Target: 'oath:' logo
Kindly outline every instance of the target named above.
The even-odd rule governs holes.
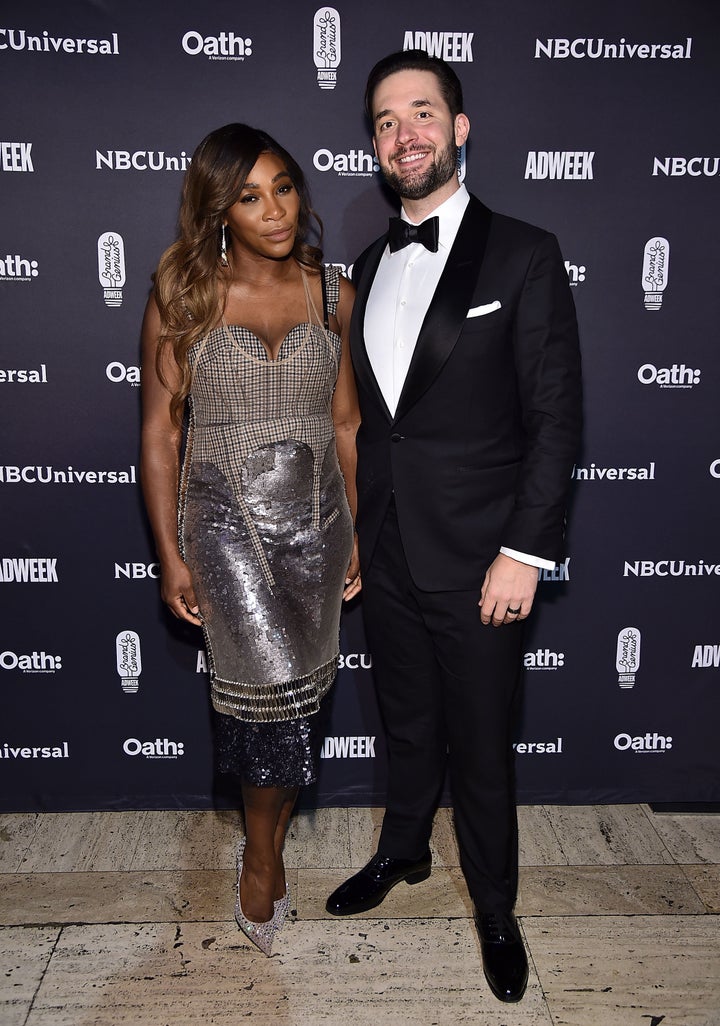
[[[38,261],[34,259],[30,259],[18,254],[7,254],[2,258],[0,258],[0,281],[17,281],[28,282],[39,276]]]
[[[663,753],[673,748],[673,737],[648,732],[644,735],[632,736],[627,733],[619,733],[614,739],[614,747],[621,752],[631,750],[637,753]]]
[[[374,173],[379,171],[379,165],[373,153],[367,152],[361,149],[353,149],[346,153],[335,154],[327,148],[321,148],[314,153],[313,164],[316,170],[323,172],[334,171],[341,177],[353,176],[358,177],[371,177]]]
[[[182,36],[182,47],[185,52],[192,56],[203,54],[211,60],[242,60],[252,55],[252,38],[236,35],[234,31],[222,31],[216,36],[205,36],[191,29]]]

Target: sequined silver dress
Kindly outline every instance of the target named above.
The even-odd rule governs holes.
[[[273,361],[260,340],[244,326],[222,324],[193,345],[189,353],[192,375],[190,428],[182,478],[179,528],[182,552],[192,572],[202,616],[209,659],[212,703],[220,721],[224,769],[235,758],[238,772],[251,783],[290,786],[314,780],[313,722],[322,698],[333,682],[338,663],[340,606],[354,532],[336,452],[331,406],[340,361],[341,341],[315,313],[306,284],[309,320],[290,329]],[[327,269],[325,322],[335,311],[339,296],[339,274]]]

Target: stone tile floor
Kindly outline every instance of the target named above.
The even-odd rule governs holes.
[[[325,809],[298,815],[292,823],[285,852],[294,913],[269,960],[251,948],[233,921],[234,851],[242,820],[236,812],[126,812],[0,815],[0,1026],[184,1026],[253,1023],[257,1026],[456,1026],[720,1026],[720,815],[656,815],[646,806],[564,807],[521,807],[521,885],[517,911],[530,954],[530,983],[523,1003],[507,1006],[495,1001],[485,984],[449,810],[438,811],[433,838],[434,870],[429,880],[417,886],[398,885],[377,911],[338,921],[323,911],[327,893],[372,854],[382,815],[378,809]]]

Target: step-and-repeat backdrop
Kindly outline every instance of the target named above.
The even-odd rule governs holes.
[[[138,487],[140,321],[157,258],[174,237],[181,181],[194,147],[209,130],[242,120],[276,135],[306,170],[325,229],[325,259],[344,268],[382,231],[393,201],[381,186],[362,109],[364,83],[371,64],[392,50],[419,46],[452,62],[462,80],[472,129],[465,162],[466,183],[487,205],[557,232],[577,307],[584,355],[587,426],[577,464],[565,562],[542,578],[525,654],[525,705],[515,740],[519,799],[526,802],[717,801],[720,797],[719,719],[720,659],[718,504],[720,489],[718,214],[720,163],[716,123],[720,14],[705,0],[579,4],[573,0],[396,0],[377,8],[354,2],[318,7],[317,0],[282,0],[270,6],[213,0],[207,2],[6,0],[0,19],[0,71],[4,103],[0,134],[1,451],[0,456],[0,808],[6,810],[201,807],[230,800],[214,779],[205,654],[199,631],[178,624],[160,608],[157,565]],[[359,604],[343,616],[341,669],[335,689],[318,785],[304,800],[326,805],[382,802],[386,764]]]

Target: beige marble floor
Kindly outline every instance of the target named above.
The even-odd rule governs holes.
[[[382,816],[378,809],[331,809],[297,815],[291,824],[286,855],[294,912],[269,961],[250,947],[232,920],[234,846],[242,825],[238,813],[154,812],[0,815],[0,1026],[148,1026],[253,1023],[257,1026],[456,1026],[720,1026],[720,815],[656,815],[645,806],[521,808],[521,884],[517,911],[530,954],[530,983],[523,1003],[506,1007],[492,998],[483,979],[468,897],[459,868],[451,812],[438,812],[432,842],[434,868],[430,879],[417,886],[398,885],[378,910],[340,921],[326,915],[323,902],[331,889],[372,855]]]

